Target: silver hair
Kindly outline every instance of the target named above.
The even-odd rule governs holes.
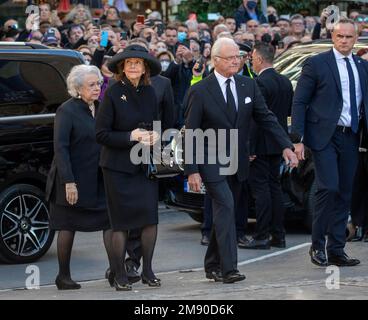
[[[217,24],[219,25],[215,26],[214,31],[213,30],[214,34],[218,34],[220,29],[222,29],[221,33],[222,32],[225,31],[229,31],[228,27],[224,24]]]
[[[66,21],[73,21],[75,18],[78,12],[78,9],[82,7],[85,9],[86,13],[86,20],[88,20],[92,21],[92,15],[90,10],[88,6],[81,3],[80,3],[72,9],[66,16]]]
[[[351,24],[353,25],[356,32],[357,34],[359,30],[358,28],[358,25],[354,22],[355,21],[344,16],[341,16],[333,25],[331,32],[333,32],[336,26],[340,24]]]
[[[79,96],[79,92],[80,88],[84,85],[85,77],[87,75],[93,74],[98,76],[100,82],[104,79],[103,78],[100,71],[96,66],[86,65],[78,65],[74,67],[73,67],[67,77],[67,84],[68,92],[71,96],[75,98]]]
[[[211,51],[211,55],[212,59],[219,55],[221,48],[225,45],[231,45],[237,48],[239,47],[233,39],[224,37],[225,38],[220,38],[217,40],[215,42],[213,46]]]

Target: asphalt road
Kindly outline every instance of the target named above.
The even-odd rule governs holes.
[[[200,225],[189,217],[186,213],[166,209],[161,206],[159,220],[158,240],[153,261],[155,272],[164,272],[180,270],[189,270],[203,267],[203,261],[206,247],[200,245]],[[108,265],[107,258],[102,241],[102,232],[95,232],[93,233],[76,233],[72,255],[71,268],[73,279],[77,281],[85,281],[98,279],[102,279]],[[0,264],[0,289],[17,288],[21,288],[25,286],[25,280],[29,275],[25,273],[28,265],[10,265]],[[58,270],[57,262],[56,243],[56,236],[54,242],[48,253],[33,265],[39,266],[40,274],[40,285],[53,284]],[[309,242],[309,235],[305,233],[303,228],[294,228],[287,237],[287,246],[290,247],[304,243]],[[266,250],[257,250],[253,251],[238,249],[239,262],[253,259],[277,251],[276,249]]]

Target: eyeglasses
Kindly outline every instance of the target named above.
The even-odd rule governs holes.
[[[234,61],[234,60],[238,61],[242,59],[242,56],[240,55],[236,55],[238,56],[233,56],[227,57],[215,56],[222,59],[228,62]]]
[[[94,89],[92,88],[96,87],[100,88],[102,86],[103,82],[104,81],[97,81],[99,82],[88,83],[87,85],[88,89]]]
[[[356,20],[354,21],[359,22],[368,22],[368,17],[358,17],[354,19]]]

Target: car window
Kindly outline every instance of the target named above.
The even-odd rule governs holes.
[[[57,71],[52,67],[44,63],[39,62],[19,61],[0,60],[0,116],[4,117],[9,116],[28,115],[32,115],[50,113],[54,113],[58,106],[68,99],[65,81]]]

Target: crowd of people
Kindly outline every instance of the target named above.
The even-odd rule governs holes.
[[[303,70],[302,83],[297,90],[297,105],[290,81],[276,72],[273,67],[274,58],[294,45],[329,38],[337,45],[336,31],[343,38],[349,37],[346,25],[354,25],[353,35],[365,36],[368,32],[368,17],[354,10],[349,13],[350,20],[341,23],[335,30],[327,28],[328,10],[323,10],[320,17],[296,15],[282,16],[270,5],[265,16],[257,7],[257,1],[244,0],[233,16],[222,17],[210,24],[190,19],[184,22],[164,22],[160,13],[156,11],[127,25],[117,7],[106,5],[102,16],[95,19],[86,5],[78,4],[61,20],[57,12],[46,3],[40,5],[40,14],[31,13],[26,20],[25,28],[21,29],[14,18],[4,22],[0,35],[1,41],[22,41],[78,51],[83,55],[85,64],[74,68],[68,77],[67,83],[71,98],[58,109],[55,121],[55,157],[49,177],[47,195],[50,202],[51,227],[59,231],[58,242],[59,273],[56,282],[59,289],[76,289],[81,286],[72,280],[69,265],[75,231],[89,231],[104,230],[103,236],[110,267],[106,273],[107,280],[118,290],[132,290],[131,283],[141,280],[150,286],[160,287],[161,283],[152,270],[152,260],[157,234],[158,181],[147,179],[141,167],[131,164],[129,154],[136,142],[151,146],[159,139],[150,126],[153,120],[162,120],[162,129],[187,127],[195,129],[204,127],[232,129],[237,128],[240,133],[240,167],[238,173],[223,181],[207,167],[188,165],[185,170],[193,190],[199,190],[202,180],[206,187],[205,212],[201,243],[208,246],[205,263],[206,278],[229,283],[244,280],[245,276],[238,273],[236,248],[253,249],[266,249],[286,246],[283,219],[284,212],[279,179],[279,167],[282,156],[286,162],[295,167],[304,156],[303,142],[318,149],[305,124],[296,127],[298,142],[294,147],[287,134],[287,119],[293,108],[295,123],[303,123],[306,107],[312,96],[303,96],[301,87],[308,84],[308,70]],[[324,176],[318,170],[319,192],[318,225],[326,226],[330,218],[324,214],[326,197],[331,202],[339,195],[334,184],[326,189],[324,184],[331,176]],[[312,262],[322,266],[327,264],[323,251],[323,238],[327,231],[314,225],[315,234],[311,256]],[[254,196],[257,215],[257,230],[252,238],[245,238],[248,198],[250,190]],[[331,259],[340,264],[352,265],[360,263],[346,257],[342,262],[343,250],[340,225],[338,237],[331,239]],[[367,238],[367,218],[360,214],[356,224],[360,233],[358,238]],[[349,195],[339,202],[344,209],[339,218],[343,223],[352,192],[349,186]],[[314,156],[323,168],[324,161],[336,153],[322,154],[316,152]],[[363,59],[368,59],[368,49],[362,49],[357,53]],[[315,92],[310,80],[310,93],[329,97],[328,93]],[[339,123],[338,127],[351,128],[350,120]],[[317,110],[315,115],[309,116],[310,122],[317,123],[319,114]],[[240,114],[247,103],[253,113]],[[142,256],[143,260],[142,275],[137,274]],[[359,190],[359,202],[364,201],[364,191]],[[243,127],[238,124],[241,115],[247,125]],[[352,82],[350,68],[344,77]],[[352,143],[358,143],[355,136],[350,136]],[[365,88],[359,97],[364,102]],[[360,161],[360,166],[364,169],[365,158]],[[229,114],[219,118],[224,109]],[[354,176],[354,169],[349,165],[349,172]],[[354,182],[344,176],[350,186]],[[244,86],[244,92],[237,91],[240,86]],[[358,205],[356,211],[365,212]],[[202,96],[208,90],[209,96]]]

